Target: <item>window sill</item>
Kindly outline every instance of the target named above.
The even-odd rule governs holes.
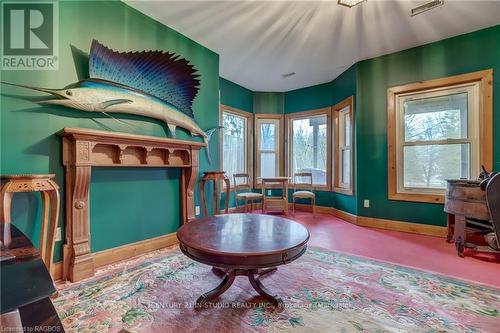
[[[281,189],[284,187],[280,184],[278,183],[276,184],[268,184],[266,187],[266,189]],[[263,187],[262,183],[258,183],[260,184],[255,184],[255,189],[259,189],[259,190],[263,188]],[[289,189],[290,188],[290,184],[288,184]]]
[[[444,204],[445,199],[444,201],[445,195],[429,194],[407,193],[389,193],[388,199],[391,200],[401,201],[418,202],[425,203]]]
[[[333,192],[342,194],[352,196],[354,195],[354,192],[352,188],[347,189],[347,188],[338,187],[334,187],[333,190]]]

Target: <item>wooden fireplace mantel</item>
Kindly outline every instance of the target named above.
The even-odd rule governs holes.
[[[58,133],[62,138],[63,160],[66,177],[66,242],[63,253],[63,279],[78,281],[94,275],[94,260],[90,250],[89,191],[92,167],[171,167],[182,168],[181,182],[182,224],[194,219],[194,189],[199,169],[199,150],[207,145],[204,143],[156,137],[78,128],[65,128]]]

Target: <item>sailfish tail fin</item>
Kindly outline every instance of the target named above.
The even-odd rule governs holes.
[[[207,145],[205,150],[208,162],[211,164],[211,158],[209,150],[209,143],[213,134],[219,129],[223,128],[222,126],[219,126],[215,127],[206,131],[206,137],[203,137],[203,139],[206,145]]]

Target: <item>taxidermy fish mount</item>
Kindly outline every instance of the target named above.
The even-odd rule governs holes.
[[[29,86],[1,81],[1,83],[48,93],[58,98],[37,102],[42,104],[60,105],[82,111],[93,112],[100,112],[119,121],[108,113],[121,113],[139,115],[157,119],[165,123],[170,132],[171,136],[175,138],[176,127],[180,127],[186,130],[193,136],[200,136],[207,145],[206,150],[209,163],[210,159],[208,144],[211,137],[217,127],[204,132],[195,121],[192,109],[192,103],[198,92],[200,82],[193,66],[186,60],[174,54],[160,51],[124,52],[117,52],[101,44],[93,39],[89,59],[89,70],[90,78],[70,85],[62,89],[52,89]]]

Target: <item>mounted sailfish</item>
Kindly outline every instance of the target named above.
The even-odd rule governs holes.
[[[4,82],[2,83],[26,88],[51,94],[58,98],[37,102],[43,104],[61,105],[83,111],[94,112],[101,112],[110,117],[109,113],[122,113],[140,115],[160,120],[166,124],[174,138],[177,126],[189,131],[192,136],[200,136],[207,145],[207,156],[210,163],[208,143],[212,134],[217,128],[212,129],[205,132],[195,122],[192,110],[192,103],[198,92],[199,81],[196,71],[188,61],[174,54],[160,51],[124,52],[117,52],[106,47],[93,39],[89,57],[89,70],[90,78],[70,85],[62,89],[48,89]]]

